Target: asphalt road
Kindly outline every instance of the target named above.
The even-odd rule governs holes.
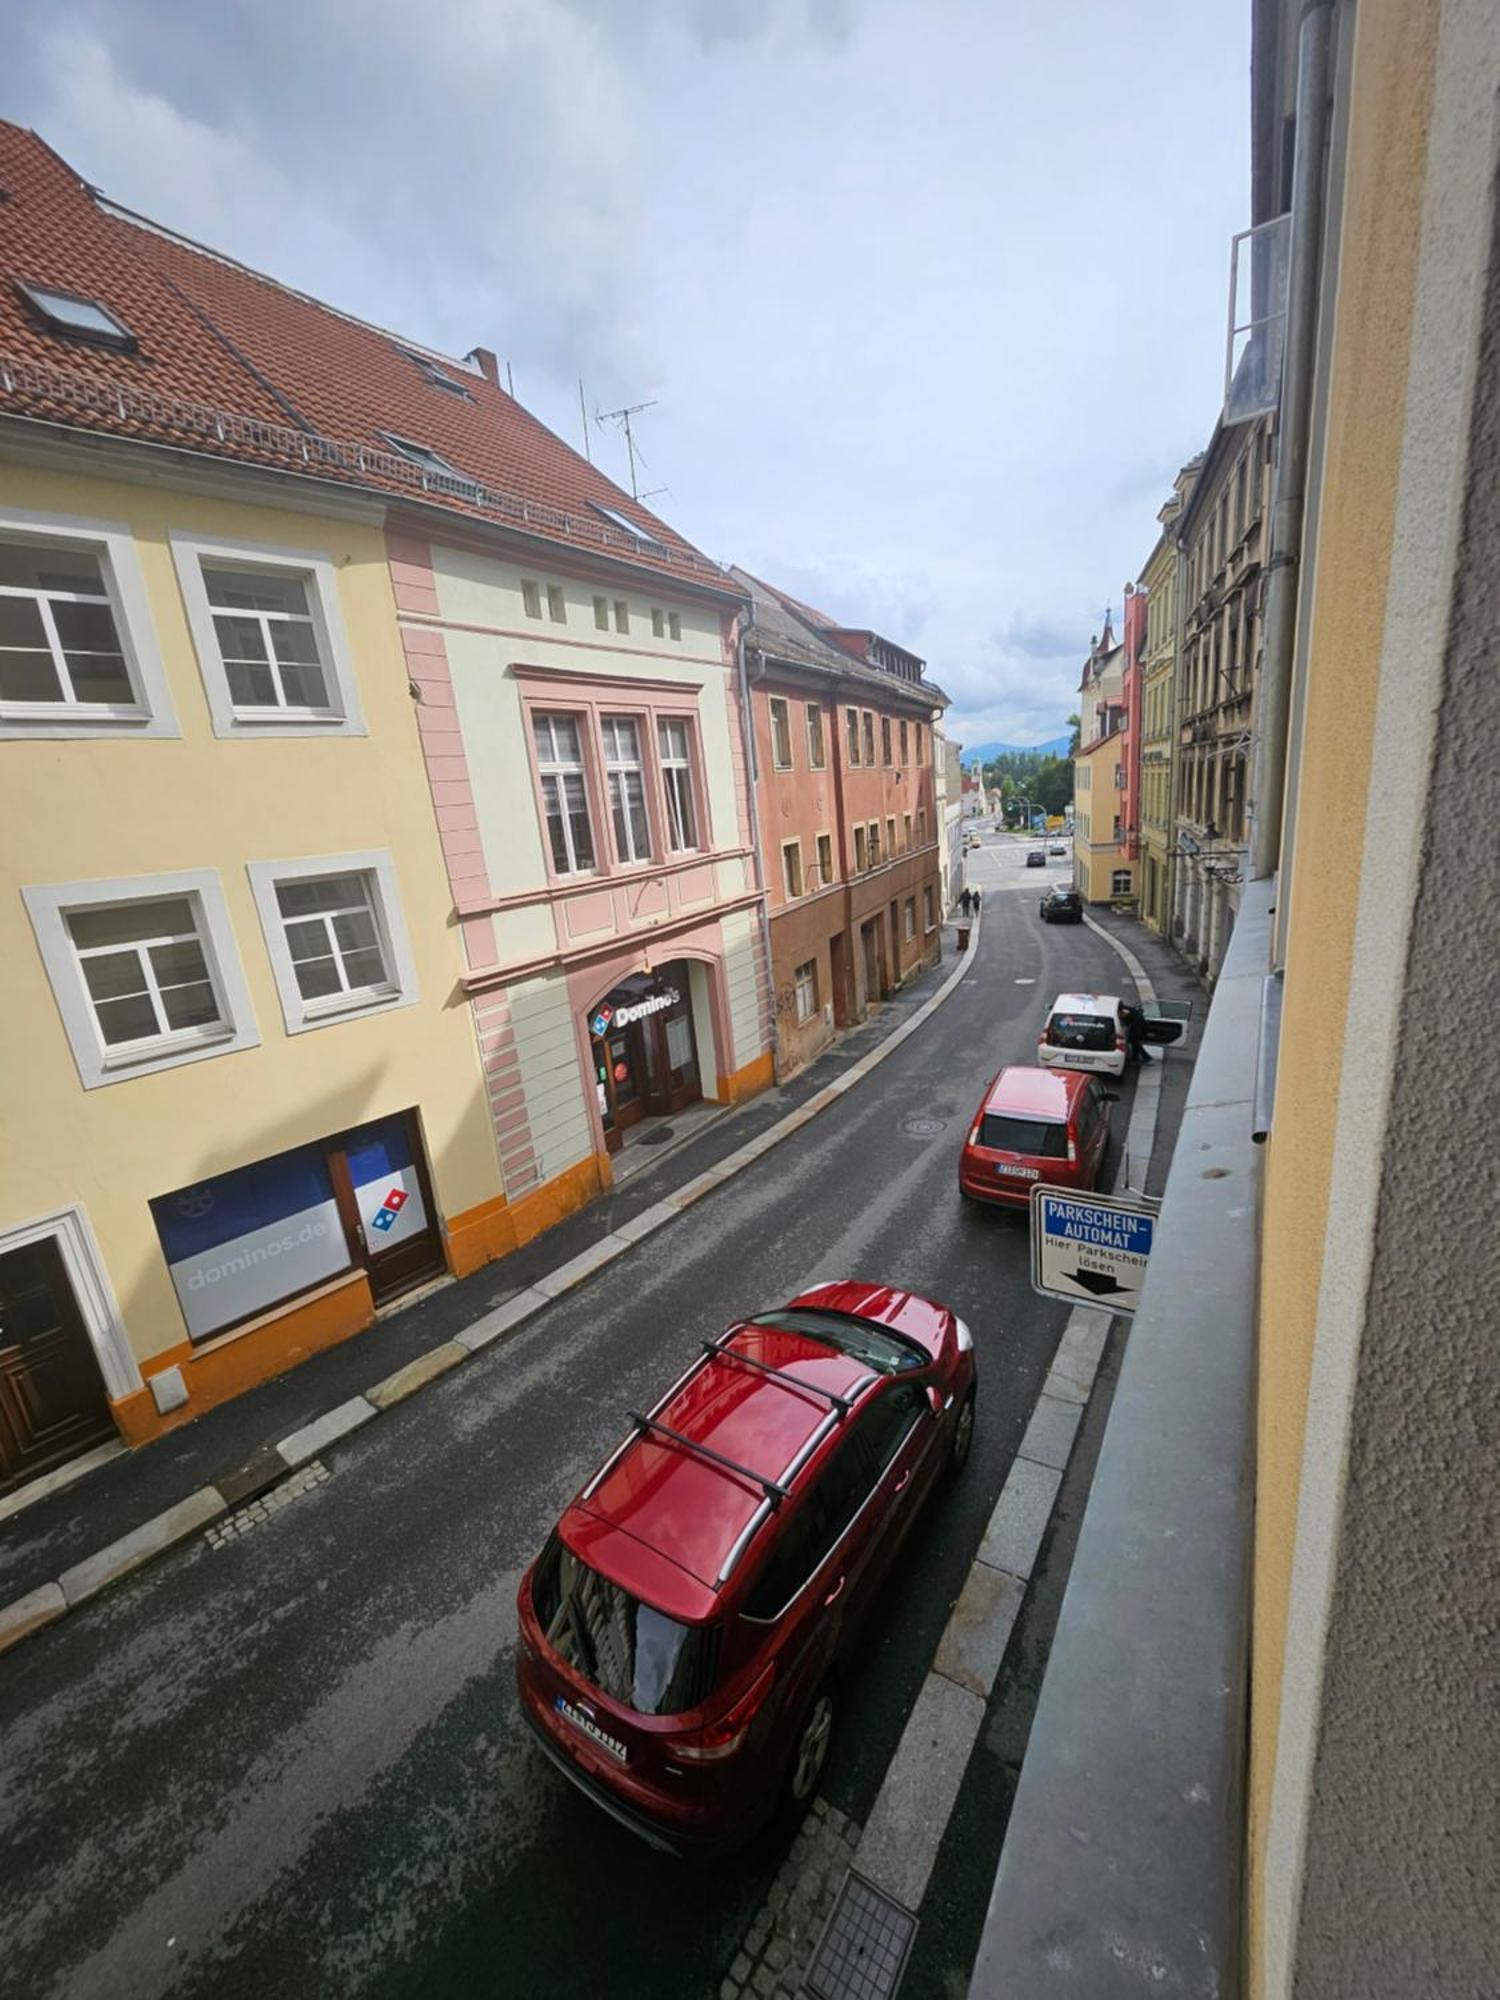
[[[0,1990],[23,1997],[370,1995],[711,1996],[781,1857],[775,1842],[708,1869],[670,1861],[641,1846],[555,1777],[520,1729],[511,1680],[515,1585],[561,1505],[621,1434],[626,1408],[649,1404],[705,1335],[818,1279],[845,1274],[902,1284],[945,1298],[974,1327],[981,1371],[978,1435],[965,1477],[930,1506],[868,1627],[861,1672],[848,1686],[823,1791],[861,1822],[868,1812],[1034,1403],[1067,1310],[1030,1292],[1025,1218],[976,1210],[956,1196],[955,1154],[982,1083],[1002,1060],[1030,1060],[1040,1019],[1057,989],[1119,985],[1120,961],[1090,929],[1040,925],[1034,897],[1068,868],[1024,869],[1024,843],[987,839],[968,867],[986,893],[978,964],[928,1024],[804,1131],[504,1344],[327,1454],[331,1478],[232,1547],[196,1544],[25,1645],[0,1671]]]

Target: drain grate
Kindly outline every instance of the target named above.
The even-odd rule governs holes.
[[[851,1871],[819,1944],[807,1982],[807,1990],[822,2000],[889,2000],[897,1991],[917,1930],[917,1918]]]
[[[668,1126],[656,1129],[640,1136],[634,1143],[640,1146],[651,1146],[661,1144],[669,1140],[675,1135],[672,1127]]]
[[[919,1137],[939,1136],[946,1128],[948,1121],[940,1118],[917,1116],[903,1120],[902,1130],[909,1135]]]

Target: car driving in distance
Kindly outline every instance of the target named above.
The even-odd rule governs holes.
[[[783,1803],[804,1810],[822,1773],[858,1626],[933,1484],[965,1462],[973,1435],[976,1383],[972,1334],[948,1307],[906,1291],[858,1281],[834,1281],[733,1326],[701,1352],[647,1414],[632,1413],[626,1438],[568,1506],[519,1586],[516,1670],[522,1713],[551,1762],[598,1806],[653,1845],[677,1853],[721,1851],[744,1840]]]
[[[1025,863],[1026,867],[1046,867],[1046,857],[1045,850],[1040,847],[1034,847],[1027,851]]]
[[[959,1192],[972,1200],[1018,1207],[1028,1206],[1031,1186],[1037,1182],[1085,1191],[1097,1187],[1109,1141],[1109,1108],[1118,1098],[1084,1072],[1015,1065],[1002,1068],[988,1085],[962,1147],[959,1162]]]
[[[1051,888],[1039,901],[1039,915],[1044,922],[1068,922],[1081,923],[1083,919],[1083,902],[1080,892],[1074,887],[1059,884]]]
[[[1059,840],[1049,843],[1048,852],[1051,857],[1067,857],[1069,850],[1065,843]]]

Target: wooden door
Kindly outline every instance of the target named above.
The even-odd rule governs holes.
[[[0,1253],[0,1494],[117,1436],[98,1363],[70,1283],[58,1238],[51,1236]]]
[[[420,1134],[412,1113],[380,1119],[342,1136],[327,1152],[337,1202],[348,1233],[369,1276],[375,1304],[382,1304],[443,1271],[446,1262]]]

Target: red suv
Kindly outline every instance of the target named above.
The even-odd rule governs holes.
[[[1109,1141],[1109,1106],[1118,1099],[1094,1077],[1080,1071],[1014,1066],[1001,1068],[986,1090],[959,1158],[960,1193],[984,1201],[1026,1207],[1032,1184],[1039,1182],[1084,1190],[1095,1188]]]
[[[859,1621],[934,1480],[967,1458],[974,1424],[975,1364],[970,1331],[949,1309],[911,1293],[856,1281],[820,1285],[780,1309],[737,1324],[711,1344],[630,1433],[568,1507],[520,1586],[517,1672],[522,1711],[554,1765],[606,1811],[654,1845],[676,1852],[721,1850],[748,1837],[782,1801],[806,1805],[822,1772],[836,1713],[837,1678]]]

